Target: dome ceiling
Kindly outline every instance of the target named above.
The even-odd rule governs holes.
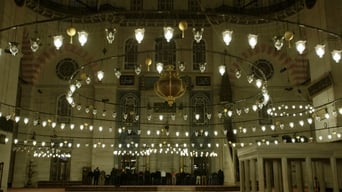
[[[107,22],[118,24],[122,26],[135,26],[148,23],[149,26],[160,26],[165,25],[165,20],[172,22],[182,19],[187,20],[190,26],[215,24],[216,25],[226,22],[240,24],[247,24],[264,23],[273,20],[279,20],[294,14],[304,8],[304,1],[288,0],[238,0],[222,1],[215,7],[204,7],[200,6],[190,7],[190,3],[185,7],[172,7],[171,12],[169,8],[162,10],[154,8],[159,6],[149,4],[150,8],[141,7],[132,11],[131,7],[127,8],[127,3],[120,5],[120,1],[77,0],[73,1],[47,0],[42,1],[36,0],[26,0],[25,6],[46,17],[54,19],[71,20],[74,22],[88,23]]]

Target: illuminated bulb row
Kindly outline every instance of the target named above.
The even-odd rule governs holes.
[[[62,35],[57,35],[53,37],[53,42],[56,49],[58,50],[62,47],[64,38]],[[78,39],[81,46],[84,46],[86,43],[88,39],[88,33],[85,31],[79,31],[78,34]]]
[[[258,128],[254,127],[249,128],[245,127],[239,127],[238,129],[234,129],[232,130],[233,134],[238,135],[236,134],[241,133],[246,134],[250,129],[252,132],[256,132]],[[312,118],[308,118],[306,122],[304,120],[300,120],[299,119],[298,124],[300,127],[304,127],[305,124],[310,125],[313,123],[313,119]],[[272,124],[268,128],[271,130],[269,131],[274,131],[279,127],[282,131],[285,127],[285,125],[286,124],[282,123],[277,126]],[[289,122],[288,124],[288,128],[297,128],[294,126],[296,126],[294,122]],[[260,126],[260,131],[264,132],[267,131],[267,126],[263,125],[264,126]]]
[[[232,37],[233,31],[228,29],[226,29],[226,30],[222,32],[222,37],[224,42],[228,47],[231,41],[232,41]],[[257,44],[258,40],[258,35],[254,34],[249,34],[248,37],[248,41],[249,45],[253,50]]]
[[[187,150],[177,151],[166,150],[160,149],[161,150],[155,149],[151,150],[141,151],[134,150],[136,151],[129,150],[117,151],[118,150],[113,151],[113,155],[118,156],[127,156],[125,155],[134,156],[147,156],[159,154],[169,154],[173,155],[173,154],[182,156],[191,157],[216,157],[219,155],[215,152],[202,152],[204,151],[199,152],[195,151],[196,152],[188,152]]]

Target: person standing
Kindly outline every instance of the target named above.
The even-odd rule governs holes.
[[[98,185],[99,181],[100,171],[98,167],[97,166],[93,173],[94,179],[94,185]]]

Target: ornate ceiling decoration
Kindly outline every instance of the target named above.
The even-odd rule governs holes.
[[[240,1],[236,0],[227,2],[223,1],[223,3],[215,8],[201,7],[194,11],[176,7],[172,10],[143,9],[138,11],[133,11],[119,5],[118,1],[109,2],[93,1],[84,1],[80,0],[72,1],[66,1],[46,0],[42,1],[36,0],[26,0],[26,6],[39,14],[48,18],[71,20],[74,22],[88,23],[107,22],[118,24],[122,26],[136,26],[140,25],[157,26],[161,26],[165,25],[165,21],[174,22],[181,19],[187,20],[190,26],[195,26],[199,25],[204,26],[220,24],[226,22],[240,24],[248,24],[263,23],[275,20],[280,20],[298,12],[305,7],[304,1],[288,0],[271,0],[266,3],[261,0]]]

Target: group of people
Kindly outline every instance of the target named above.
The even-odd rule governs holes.
[[[198,184],[205,185],[223,185],[224,181],[224,174],[222,170],[208,174],[198,174],[198,172],[194,172],[193,174],[183,172],[179,173],[166,173],[158,171],[154,172],[144,171],[146,172],[133,173],[129,171],[118,169],[113,168],[110,173],[106,175],[105,171],[99,169],[97,166],[92,172],[90,169],[86,176],[82,178],[86,181],[83,181],[84,184],[103,185],[158,185],[194,185]],[[198,178],[201,178],[199,183]]]

